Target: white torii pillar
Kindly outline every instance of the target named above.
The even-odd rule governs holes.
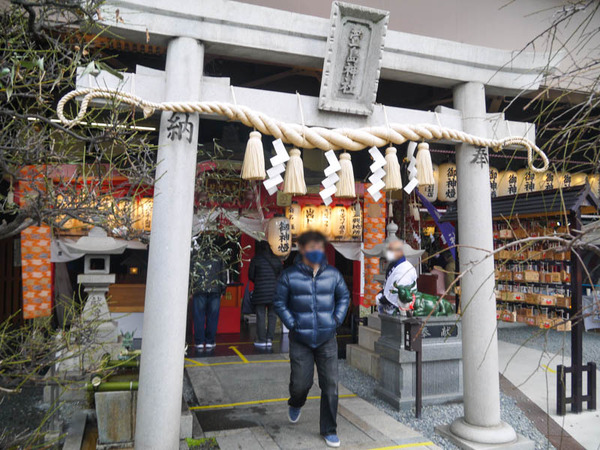
[[[175,450],[179,448],[179,440],[184,362],[190,252],[199,119],[198,114],[186,114],[163,112],[161,116],[150,243],[143,327],[142,351],[138,394],[135,445],[136,449]],[[192,38],[178,37],[169,42],[166,61],[165,101],[194,101],[200,99],[200,88],[203,69],[204,49],[201,43]]]
[[[458,230],[460,246],[460,271],[467,271],[461,280],[462,337],[464,388],[464,416],[451,424],[450,431],[455,437],[478,444],[510,444],[516,442],[517,436],[511,426],[501,421],[500,408],[496,307],[494,288],[494,260],[489,256],[493,249],[491,197],[489,178],[489,157],[487,149],[481,150],[469,144],[460,144],[456,152],[458,187]],[[464,132],[479,136],[486,136],[486,117],[485,86],[480,83],[470,82],[457,86],[454,90],[454,107],[462,112]],[[462,447],[473,448],[468,443],[458,442]]]

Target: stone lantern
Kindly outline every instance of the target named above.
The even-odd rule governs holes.
[[[66,245],[72,252],[84,254],[84,273],[78,275],[77,280],[83,287],[88,296],[83,312],[84,320],[90,322],[100,322],[96,327],[97,332],[95,336],[96,343],[118,342],[117,323],[111,320],[106,298],[109,286],[115,282],[115,274],[110,274],[110,255],[123,253],[128,245],[119,242],[107,235],[106,231],[98,227],[93,227],[88,235],[80,238],[76,243]]]

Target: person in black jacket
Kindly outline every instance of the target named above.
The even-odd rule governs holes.
[[[273,300],[276,289],[277,281],[282,271],[282,262],[274,255],[266,241],[259,241],[256,245],[256,256],[252,259],[249,269],[249,278],[254,284],[254,290],[251,298],[251,302],[255,309],[257,320],[257,339],[254,346],[261,347],[270,347],[272,345],[276,323],[276,315],[273,306]]]
[[[192,257],[192,272],[191,289],[193,298],[194,339],[196,348],[210,350],[216,346],[216,335],[219,317],[220,305],[220,300],[227,287],[227,269],[221,257],[213,252],[205,250],[194,250]]]
[[[289,352],[291,367],[288,418],[293,424],[299,421],[301,411],[313,382],[314,364],[316,363],[321,391],[320,416],[320,432],[329,447],[340,447],[340,441],[337,435],[338,377],[338,353],[336,335],[336,329],[343,323],[349,304],[349,292],[342,276],[336,268],[328,265],[324,254],[326,239],[322,234],[314,231],[310,231],[301,235],[298,240],[300,256],[294,265],[284,271],[278,281],[274,304],[276,312],[290,332],[289,336],[290,346]]]

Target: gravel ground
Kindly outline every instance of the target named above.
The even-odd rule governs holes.
[[[551,354],[560,354],[564,351],[564,356],[570,356],[571,350],[570,333],[561,332],[554,330],[543,330],[535,327],[524,325],[503,324],[498,330],[498,337],[499,339],[510,343],[540,350],[541,348]],[[583,363],[594,362],[600,367],[600,333],[588,332],[583,333]]]
[[[21,392],[9,394],[0,394],[0,448],[12,441],[18,436],[21,436],[34,430],[37,428],[46,414],[48,405],[42,403],[42,393],[43,389],[40,385],[35,387],[24,387]]]
[[[21,392],[12,394],[0,393],[0,449],[7,448],[12,441],[22,443],[23,439],[27,440],[38,427],[52,416],[51,405],[43,402],[43,385],[22,387]],[[63,402],[58,406],[59,421],[66,427],[75,413],[87,407],[86,402]],[[42,429],[42,434],[36,436],[43,439],[43,434],[53,425],[47,421],[47,426]]]
[[[417,420],[414,416],[414,410],[407,410],[397,411],[388,404],[376,397],[375,392],[376,380],[349,366],[345,360],[340,360],[339,365],[341,383],[359,396],[404,424],[418,431],[444,449],[458,449],[453,444],[436,434],[434,430],[435,426],[449,423],[463,415],[463,404],[451,404],[431,406],[425,406],[422,411],[422,418]],[[543,435],[535,428],[533,424],[516,405],[513,399],[501,393],[501,401],[502,419],[508,423],[519,433],[534,441],[538,450],[554,448]]]

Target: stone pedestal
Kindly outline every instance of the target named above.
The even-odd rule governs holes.
[[[105,274],[101,275],[93,274],[82,274],[78,276],[78,283],[84,286],[84,290],[88,295],[83,311],[83,320],[94,325],[95,335],[94,343],[116,343],[119,337],[116,321],[111,320],[111,316],[108,307],[106,296],[110,285],[115,283],[115,274]]]
[[[129,448],[133,446],[137,414],[137,391],[114,391],[112,392],[96,392],[94,396],[95,400],[96,413],[98,426],[98,440],[97,449]],[[193,418],[192,413],[189,409],[185,401],[181,401],[181,417],[179,431],[179,439],[192,438]]]
[[[463,394],[461,325],[456,315],[447,317],[430,317],[423,331],[423,405],[462,401]],[[403,317],[394,317],[381,314],[381,337],[375,344],[375,350],[380,356],[379,368],[380,374],[376,392],[378,396],[398,409],[407,409],[414,406],[416,391],[416,353],[404,350],[404,334]]]
[[[360,325],[358,331],[358,344],[349,344],[346,348],[346,360],[349,365],[374,378],[379,380],[379,356],[375,351],[375,344],[380,337],[381,322],[377,312],[367,316],[367,325]]]
[[[74,329],[74,334],[80,334],[83,341],[74,344],[73,349],[63,351],[62,360],[57,368],[59,372],[64,372],[69,377],[76,377],[98,367],[104,355],[108,354],[114,359],[118,356],[121,346],[116,321],[111,320],[106,297],[110,285],[115,282],[115,274],[79,274],[78,283],[82,285],[88,296],[82,314],[83,324],[82,333],[78,333],[78,329]]]

